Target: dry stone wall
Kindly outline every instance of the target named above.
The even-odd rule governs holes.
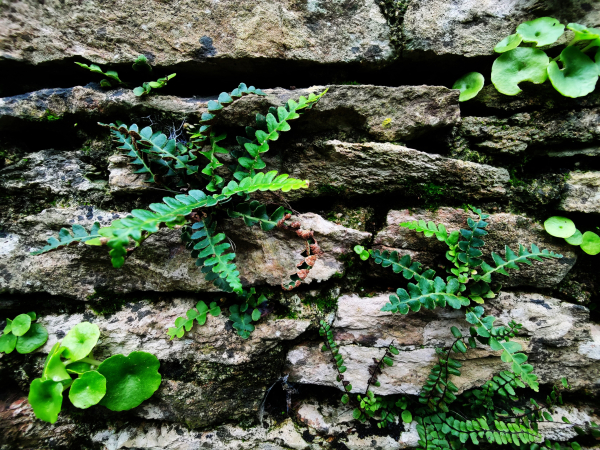
[[[502,280],[503,291],[483,307],[503,325],[513,320],[524,324],[517,337],[540,377],[542,396],[565,375],[574,389],[554,419],[566,416],[574,423],[600,423],[598,406],[600,382],[599,259],[544,233],[543,219],[558,213],[572,217],[580,228],[592,231],[600,222],[600,98],[597,91],[577,100],[563,97],[549,86],[528,86],[516,97],[502,96],[489,84],[472,102],[458,103],[459,92],[450,88],[458,75],[476,68],[489,75],[494,45],[523,21],[545,15],[600,27],[600,3],[588,1],[472,0],[293,0],[169,2],[55,1],[14,0],[0,4],[0,329],[10,316],[34,310],[50,334],[47,343],[33,354],[0,354],[0,449],[320,449],[415,448],[418,440],[416,424],[396,423],[384,430],[352,420],[352,410],[340,403],[341,388],[327,354],[322,353],[316,324],[321,317],[331,321],[356,394],[364,390],[369,376],[366,366],[392,342],[401,350],[395,366],[385,369],[377,395],[417,395],[436,360],[435,347],[450,345],[450,326],[468,331],[463,312],[448,309],[399,315],[380,311],[392,292],[408,283],[400,274],[356,257],[353,246],[400,252],[443,274],[446,245],[397,225],[418,219],[443,224],[451,231],[466,227],[470,203],[491,214],[484,256],[535,243],[564,257],[523,267]],[[220,91],[234,88],[241,80],[262,88],[266,96],[247,95],[222,111],[214,126],[229,135],[221,144],[230,151],[239,148],[234,137],[253,125],[256,116],[299,96],[329,90],[319,103],[290,126],[264,157],[266,168],[311,181],[308,188],[284,193],[256,192],[252,198],[289,209],[303,229],[311,230],[324,253],[299,287],[288,292],[280,289],[304,258],[305,242],[288,231],[245,227],[242,220],[220,215],[217,223],[235,247],[241,282],[267,295],[269,302],[249,339],[239,337],[225,313],[235,299],[206,281],[180,238],[180,230],[163,228],[131,253],[122,269],[113,269],[106,249],[77,245],[39,256],[30,255],[63,227],[106,225],[171,194],[131,170],[130,159],[116,149],[102,123],[121,121],[150,127],[185,141],[184,124],[196,124]],[[96,358],[145,350],[159,357],[162,383],[152,398],[133,410],[116,413],[105,408],[75,409],[67,400],[54,426],[36,419],[27,400],[29,385],[39,375],[51,346],[82,320],[97,324],[101,332]],[[72,64],[75,60],[96,63],[131,77],[130,62],[145,53],[157,73],[179,73],[165,89],[137,98],[129,87],[101,89],[96,76]],[[489,347],[479,346],[463,358],[463,376],[452,379],[461,393],[477,387],[508,366]],[[166,329],[200,300],[219,303],[224,313],[170,341]],[[576,436],[572,425],[543,424],[543,436],[565,442]]]

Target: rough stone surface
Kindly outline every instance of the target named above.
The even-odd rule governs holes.
[[[93,181],[86,177],[95,174],[96,169],[92,166],[81,161],[79,152],[46,150],[29,154],[20,161],[0,170],[0,188],[7,193],[20,193],[25,189],[38,196],[71,195],[89,194],[95,192],[103,192],[107,183],[103,180]]]
[[[459,124],[458,91],[439,86],[406,86],[394,87],[362,85],[358,86],[330,86],[328,92],[311,112],[301,121],[293,122],[293,127],[312,132],[325,130],[360,131],[374,140],[388,141],[409,140],[422,136],[432,131]],[[123,121],[129,118],[135,120],[153,113],[167,113],[179,118],[187,117],[190,122],[198,120],[201,114],[207,112],[207,101],[217,98],[183,98],[171,96],[155,96],[137,97],[128,89],[105,90],[94,84],[65,89],[47,89],[0,99],[0,128],[14,126],[16,119],[29,121],[38,119],[42,120],[50,114],[60,118],[77,115],[78,120],[85,119],[108,121],[116,117]],[[253,126],[256,113],[266,114],[270,107],[277,107],[294,98],[324,91],[326,86],[315,86],[305,89],[264,89],[266,96],[248,95],[238,100],[221,112],[218,123],[229,125]],[[382,126],[383,120],[391,119],[390,125]]]
[[[37,64],[79,56],[95,63],[130,63],[141,53],[146,54],[155,65],[165,66],[180,63],[207,64],[222,59],[234,60],[272,58],[280,60],[295,60],[325,63],[331,62],[374,61],[389,59],[393,53],[389,41],[389,28],[376,3],[371,0],[359,0],[348,3],[315,1],[308,2],[231,0],[216,2],[205,0],[199,2],[183,1],[174,9],[171,3],[156,3],[152,7],[142,2],[132,2],[124,5],[115,1],[103,2],[52,4],[40,5],[32,1],[19,1],[11,9],[5,8],[0,17],[0,54],[3,58]],[[141,17],[152,17],[151,21],[137,19]]]
[[[550,151],[557,153],[566,152],[586,146],[597,145],[600,141],[600,121],[597,109],[585,109],[558,113],[554,112],[529,112],[519,113],[508,118],[490,117],[464,117],[460,127],[460,134],[468,140],[473,148],[487,152],[505,154],[518,154],[524,151],[542,153]]]
[[[460,55],[469,57],[493,55],[495,45],[507,36],[513,34],[520,23],[542,16],[556,17],[564,23],[576,21],[592,27],[600,23],[600,8],[597,4],[582,0],[576,0],[567,2],[555,1],[546,2],[542,5],[534,0],[433,0],[425,2],[413,1],[409,3],[404,19],[403,31],[404,39],[403,57],[414,58],[427,54],[431,56]],[[557,43],[567,42],[567,37],[563,36]],[[573,34],[567,32],[568,39]]]
[[[58,229],[78,223],[88,228],[97,220],[103,225],[127,214],[112,213],[87,207],[82,208],[49,209],[40,214],[24,218],[8,236],[14,244],[11,249],[0,256],[0,292],[25,293],[43,292],[82,299],[98,290],[107,290],[119,293],[137,291],[215,291],[215,287],[206,281],[180,239],[181,230],[163,229],[146,240],[121,269],[114,269],[104,248],[91,248],[82,244],[75,248],[66,249],[32,257],[29,252],[40,248],[45,236],[54,235]],[[279,230],[265,232],[256,227],[248,229],[240,219],[223,221],[224,231],[237,246],[237,263],[245,286],[264,284],[278,286],[296,271],[296,264],[304,259],[301,254],[305,249],[305,242],[291,233]],[[325,254],[316,263],[304,283],[321,282],[344,272],[344,264],[337,258],[351,251],[353,246],[366,241],[372,234],[343,227],[328,221],[315,214],[309,213],[297,217],[305,229],[312,229]]]
[[[560,205],[560,209],[571,212],[600,213],[600,172],[594,171],[590,171],[584,172],[577,171],[569,173],[568,180],[566,184],[566,193]]]
[[[489,225],[486,229],[489,234],[483,238],[486,244],[482,249],[485,259],[491,264],[490,252],[495,252],[502,256],[505,255],[505,246],[509,246],[514,251],[518,251],[518,244],[523,244],[530,248],[530,244],[535,244],[541,249],[547,249],[563,255],[562,259],[546,259],[542,262],[533,262],[532,266],[520,265],[520,271],[511,271],[510,277],[498,275],[493,279],[505,286],[520,286],[553,287],[563,279],[576,262],[577,257],[572,247],[560,239],[553,238],[544,231],[543,227],[526,217],[508,213],[494,213],[488,218]],[[432,221],[436,223],[442,223],[451,231],[467,227],[467,217],[477,218],[474,214],[458,209],[444,207],[435,212],[419,210],[412,213],[406,210],[388,212],[387,226],[375,236],[374,245],[388,249],[398,250],[402,256],[406,253],[411,255],[412,259],[433,268],[444,261],[444,257],[447,247],[445,243],[438,241],[435,237],[427,238],[421,233],[398,226],[400,223],[418,220]],[[393,274],[390,269],[382,269],[376,273],[388,277]]]
[[[117,154],[109,157],[108,161],[109,161],[108,169],[110,174],[108,183],[111,194],[124,194],[148,192],[149,184],[143,181],[148,177],[144,174],[137,174],[133,173],[132,168],[130,164],[131,158],[121,154]]]
[[[467,336],[469,325],[464,319],[464,312],[444,310],[429,311],[405,316],[379,311],[388,300],[388,294],[380,294],[370,298],[347,295],[338,299],[339,308],[334,323],[334,338],[339,345],[347,368],[345,379],[351,382],[354,393],[364,392],[369,375],[368,366],[372,358],[380,358],[384,352],[383,348],[393,341],[401,353],[393,358],[397,363],[385,369],[379,379],[381,386],[372,388],[378,394],[418,394],[431,368],[437,361],[434,348],[451,344],[453,338],[449,330],[451,326],[456,326]],[[589,348],[597,348],[600,343],[598,335],[588,323],[589,309],[537,294],[515,293],[500,293],[497,298],[487,301],[487,313],[496,316],[498,324],[506,324],[513,319],[524,326],[516,340],[521,343],[542,383],[556,383],[565,375],[578,388],[597,389],[600,370],[600,357]],[[306,343],[294,347],[286,357],[291,381],[309,384],[319,384],[344,389],[335,380],[336,375],[328,354],[321,352],[319,343]],[[481,345],[465,354],[461,377],[456,377],[452,380],[461,391],[481,385],[495,373],[507,368],[497,353]]]
[[[370,194],[391,192],[409,188],[418,183],[431,183],[442,184],[449,193],[458,193],[473,198],[498,197],[505,195],[509,177],[507,170],[485,165],[443,157],[388,143],[347,143],[335,140],[325,142],[321,148],[309,147],[305,152],[296,155],[293,162],[285,166],[286,171],[293,177],[312,180],[308,192],[296,192],[288,194],[291,198],[313,194]]]

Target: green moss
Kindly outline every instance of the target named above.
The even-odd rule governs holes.
[[[326,194],[344,194],[345,192],[345,188],[331,185],[327,184],[323,184],[323,185],[318,186],[317,190],[321,193]]]
[[[101,292],[95,291],[94,294],[87,295],[86,300],[90,301],[89,306],[96,314],[105,316],[106,315],[111,315],[122,309],[127,300],[121,296],[105,292]]]
[[[320,295],[314,296],[308,295],[304,298],[302,302],[307,305],[314,305],[321,311],[328,312],[333,311],[337,309],[337,297],[333,297],[329,292],[325,295]]]
[[[426,209],[431,210],[436,210],[443,205],[449,193],[448,187],[430,182],[425,184],[419,184],[407,186],[405,189],[406,194],[410,196],[415,196],[422,202],[421,206]]]

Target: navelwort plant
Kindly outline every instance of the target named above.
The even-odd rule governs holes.
[[[224,233],[217,232],[216,212],[225,210],[230,217],[242,219],[247,226],[260,225],[261,229],[267,231],[276,228],[293,232],[306,241],[306,249],[295,273],[283,285],[284,289],[292,289],[303,281],[322,253],[312,231],[302,229],[300,222],[288,222],[291,216],[282,205],[269,214],[266,205],[251,199],[250,194],[259,191],[287,191],[309,187],[308,180],[295,179],[275,171],[262,172],[266,165],[261,156],[269,150],[269,141],[276,141],[280,133],[290,130],[290,121],[300,117],[300,111],[312,108],[327,91],[288,101],[284,106],[270,108],[266,116],[257,113],[255,127],[246,127],[246,136],[237,136],[239,147],[230,152],[218,144],[228,136],[215,132],[214,123],[219,113],[238,99],[250,94],[265,95],[260,89],[242,84],[230,93],[221,93],[217,100],[208,101],[208,111],[202,114],[200,124],[191,134],[188,142],[169,138],[164,134],[149,127],[140,129],[136,124],[99,124],[110,129],[117,148],[128,156],[136,174],[145,174],[145,182],[156,184],[175,193],[182,189],[188,193],[163,198],[163,203],[150,204],[150,210],[135,209],[126,218],[113,221],[110,226],[103,227],[93,226],[90,233],[78,225],[73,225],[73,235],[66,229],[60,230],[59,239],[48,238],[49,245],[32,253],[37,255],[80,242],[93,246],[108,246],[113,267],[120,268],[132,251],[162,227],[181,228],[183,240],[206,279],[223,291],[237,294],[243,304],[229,311],[241,337],[247,337],[253,329],[243,306],[253,294],[243,290],[232,247]],[[218,155],[232,155],[235,163],[229,165],[230,177],[226,180],[226,173]],[[168,332],[171,337],[181,335],[182,327],[176,324],[177,332]]]
[[[34,323],[37,317],[35,312],[28,312],[30,313],[17,315],[13,320],[6,318],[7,322],[0,340],[0,353],[10,354],[14,350],[21,354],[31,353],[46,343],[48,337],[48,333],[45,327],[38,323]]]
[[[491,81],[500,93],[513,96],[521,92],[519,84],[526,81],[540,84],[549,79],[554,88],[564,96],[575,98],[585,96],[594,90],[599,76],[600,52],[600,30],[575,23],[570,23],[565,27],[573,33],[573,38],[557,57],[552,59],[540,48],[554,43],[565,33],[565,28],[556,18],[543,17],[520,24],[516,29],[516,33],[505,38],[495,46],[494,50],[501,54],[492,65]],[[466,101],[476,96],[483,86],[483,76],[476,72],[471,72],[460,78],[452,88],[461,90],[460,101]]]
[[[83,321],[71,329],[61,342],[57,342],[52,348],[46,359],[41,378],[34,379],[31,384],[28,399],[37,418],[55,424],[62,407],[63,394],[67,389],[70,401],[77,408],[86,409],[98,403],[113,411],[122,411],[134,408],[153,395],[160,385],[162,376],[158,373],[159,361],[154,355],[144,352],[133,352],[126,356],[118,354],[101,361],[94,359],[92,353],[100,335],[99,326]]]
[[[580,246],[583,251],[588,254],[593,255],[600,253],[600,236],[594,232],[588,231],[582,234],[576,227],[572,220],[561,216],[552,216],[544,222],[544,229],[551,235],[557,237],[564,238],[567,243],[576,246]]]
[[[531,265],[533,261],[561,258],[559,254],[546,250],[541,250],[533,243],[529,248],[521,245],[516,253],[506,245],[504,257],[491,252],[492,265],[482,259],[488,216],[476,208],[470,207],[477,217],[467,219],[468,228],[449,232],[443,224],[422,221],[404,222],[400,226],[422,233],[427,237],[434,237],[448,246],[446,257],[448,261],[447,273],[443,278],[431,269],[426,270],[408,255],[400,256],[397,251],[368,250],[356,245],[355,250],[364,261],[372,257],[375,263],[391,269],[411,281],[405,289],[400,287],[381,310],[402,314],[441,307],[449,307],[464,311],[466,320],[470,324],[469,335],[465,336],[457,327],[451,327],[450,331],[454,339],[449,348],[437,348],[438,363],[433,366],[416,402],[405,395],[396,404],[377,407],[379,425],[386,422],[384,417],[402,415],[402,419],[415,418],[419,435],[419,449],[429,450],[445,448],[464,449],[469,442],[477,446],[481,442],[533,450],[552,447],[550,443],[542,443],[537,423],[552,420],[549,409],[562,400],[556,390],[548,397],[546,405],[540,406],[533,398],[528,401],[518,391],[527,387],[538,392],[538,378],[519,344],[513,340],[522,325],[512,321],[505,326],[495,326],[496,317],[486,315],[483,305],[486,299],[494,298],[500,287],[491,288],[492,277],[498,275],[509,276],[508,269],[519,270],[518,263]],[[501,360],[509,365],[510,369],[502,371],[478,389],[458,395],[459,390],[451,378],[460,376],[462,364],[454,355],[466,353],[480,345],[490,346],[491,350],[501,352]],[[327,339],[325,350],[331,351],[338,370],[338,381],[342,380],[347,392],[351,391],[351,385],[340,376],[346,370],[327,322],[321,322],[320,329]],[[373,403],[385,405],[386,401],[368,393],[371,380],[365,394],[369,400],[363,403],[364,397],[358,398],[359,406],[354,415],[359,421],[370,417],[370,412],[362,411]],[[381,361],[391,366],[391,356],[397,354],[391,344],[386,350]],[[371,375],[381,372],[382,363],[376,360],[370,368]],[[579,448],[578,444],[573,443],[571,448]],[[347,393],[342,402],[348,402]]]

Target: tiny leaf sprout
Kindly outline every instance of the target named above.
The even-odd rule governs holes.
[[[456,89],[460,90],[459,102],[463,102],[469,100],[473,98],[480,92],[484,85],[484,79],[483,75],[477,72],[471,72],[464,75],[457,80],[453,85],[452,89]]]
[[[0,353],[10,354],[14,350],[21,354],[31,353],[46,343],[48,337],[48,333],[45,327],[40,324],[34,322],[37,317],[35,312],[30,312],[26,314],[20,314],[12,320],[8,319],[2,335],[0,338]]]
[[[591,256],[600,253],[600,236],[592,231],[587,231],[583,233],[577,229],[573,221],[567,218],[559,216],[552,216],[544,222],[544,227],[548,234],[557,237],[564,238],[569,245],[580,246],[583,251]]]
[[[33,380],[31,384],[28,399],[37,418],[55,424],[62,407],[63,392],[69,389],[69,398],[75,407],[85,409],[100,403],[112,411],[120,411],[134,408],[150,397],[160,386],[162,376],[158,373],[159,361],[154,355],[144,352],[132,352],[129,356],[115,355],[103,361],[94,360],[92,353],[100,335],[100,331],[97,325],[82,321],[69,331],[61,343],[57,342],[49,352],[40,378]]]

